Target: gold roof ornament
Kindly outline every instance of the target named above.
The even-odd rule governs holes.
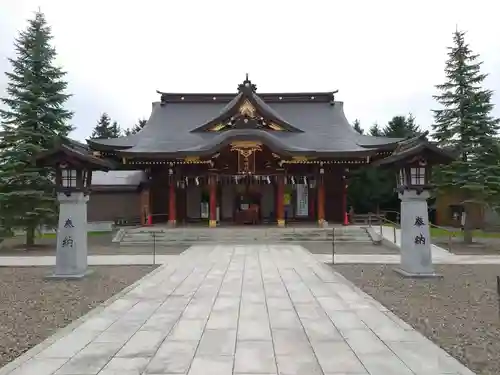
[[[247,100],[245,100],[239,108],[239,113],[242,115],[247,116],[251,118],[254,118],[256,113],[256,110],[254,106]]]

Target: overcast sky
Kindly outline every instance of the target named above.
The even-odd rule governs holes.
[[[13,40],[39,6],[52,27],[59,63],[68,73],[69,91],[74,95],[68,105],[76,113],[73,122],[77,129],[72,136],[79,139],[88,137],[100,114],[106,111],[124,127],[132,126],[140,117],[149,117],[152,101],[159,99],[156,90],[175,92],[234,92],[247,73],[261,92],[328,91],[339,89],[337,99],[345,102],[346,115],[350,121],[359,118],[363,127],[367,128],[377,121],[382,126],[393,116],[412,112],[423,128],[429,128],[432,121],[434,85],[442,82],[447,46],[451,45],[453,32],[457,26],[468,31],[467,40],[484,61],[483,70],[490,74],[485,85],[492,90],[498,89],[500,77],[500,5],[499,1],[427,0],[416,1],[386,0],[303,1],[293,0],[256,0],[244,2],[232,0],[145,0],[137,1],[93,0],[79,1],[57,0],[0,0],[0,67],[2,72],[11,69],[5,57],[13,57]],[[0,91],[4,95],[6,80],[4,74],[0,78]],[[500,95],[495,93],[494,102],[500,105]],[[500,117],[500,106],[494,113]]]

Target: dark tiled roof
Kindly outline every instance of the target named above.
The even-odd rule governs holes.
[[[171,100],[163,105],[159,102],[153,103],[153,110],[145,127],[135,135],[114,139],[88,141],[93,149],[102,150],[121,150],[122,155],[174,155],[199,155],[210,152],[219,146],[234,139],[259,139],[272,148],[279,149],[284,152],[305,154],[346,155],[352,154],[369,155],[379,149],[394,149],[400,138],[373,137],[358,134],[348,122],[344,113],[342,102],[330,102],[319,96],[326,93],[301,93],[297,94],[259,94],[259,100],[272,110],[272,115],[302,131],[298,132],[273,131],[257,129],[234,129],[217,132],[192,132],[202,125],[217,117],[234,102],[238,94],[234,94],[233,100],[228,99],[226,93],[224,100],[188,100],[189,94],[163,94],[173,96],[178,95],[182,100]],[[203,96],[197,93],[196,98]]]

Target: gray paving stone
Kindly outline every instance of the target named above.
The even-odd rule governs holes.
[[[215,301],[212,311],[216,312],[217,311],[230,311],[239,310],[240,303],[240,299],[238,298],[234,298],[220,297],[219,295]]]
[[[315,354],[324,372],[328,372],[332,373],[339,372],[355,373],[358,372],[362,373],[366,370],[363,365],[346,343],[341,341],[336,341],[334,342],[312,342],[312,346]]]
[[[327,317],[322,319],[302,319],[301,321],[305,331],[307,335],[311,341],[332,341],[343,340],[343,339],[340,333],[335,327],[331,321]]]
[[[169,335],[169,340],[178,340],[182,341],[191,340],[200,340],[202,336],[205,325],[205,320],[195,319],[183,319],[181,318],[176,324],[172,330]]]
[[[236,329],[238,324],[238,311],[234,310],[232,311],[216,311],[211,314],[208,320],[206,327],[208,329]]]
[[[26,362],[9,374],[10,375],[51,375],[61,367],[68,360],[63,358],[46,358],[38,359],[34,358]]]
[[[366,354],[360,354],[359,358],[370,374],[371,375],[415,375],[395,354],[391,352],[386,353]],[[425,375],[429,375],[432,373],[428,373]]]
[[[271,373],[276,372],[276,364],[274,356],[272,342],[268,341],[237,341],[234,370],[235,373]]]
[[[74,330],[66,336],[55,342],[37,355],[37,358],[71,358],[79,352],[84,348],[94,339],[99,335],[99,332],[92,331],[88,331]]]
[[[269,317],[271,325],[271,328],[276,329],[299,329],[302,327],[299,319],[296,312],[292,310],[269,310]]]
[[[120,375],[118,374],[133,375],[141,375],[150,361],[152,359],[148,357],[144,358],[139,357],[135,358],[113,358],[103,369],[98,375],[107,374],[113,374]]]
[[[323,375],[323,372],[315,356],[311,354],[298,353],[292,356],[288,355],[276,355],[278,371],[279,375]]]
[[[307,303],[295,303],[294,301],[294,306],[300,319],[323,319],[328,318],[327,315],[322,307],[314,301]]]
[[[135,334],[134,334],[121,350],[117,353],[116,357],[149,357],[153,356],[156,351],[164,339],[165,339],[166,333],[159,331],[139,331]]]
[[[256,319],[250,318],[240,318],[238,328],[237,336],[238,340],[269,341],[271,340],[271,331],[269,327],[269,321],[266,316],[265,318]]]
[[[357,329],[353,330],[344,330],[342,333],[348,344],[357,355],[360,354],[385,353],[388,349],[387,347],[370,329]]]
[[[225,355],[232,356],[235,354],[236,334],[236,330],[218,330],[206,329],[204,332],[197,351],[197,355],[207,356],[208,355],[213,355],[218,356]]]
[[[416,375],[473,375],[470,371],[370,297],[321,264],[309,253],[294,245],[252,245],[194,246],[180,256],[169,258],[169,264],[68,334],[41,351],[9,375],[124,375],[165,375],[232,374],[243,375],[292,375],[296,374],[351,375]]]
[[[193,361],[190,369],[187,375],[233,375],[233,366],[234,358],[231,356],[198,356],[197,354]]]
[[[314,356],[313,352],[306,335],[302,329],[296,330],[274,329],[272,331],[272,337],[274,345],[274,350],[276,355],[291,355],[300,354]]]
[[[91,343],[85,348],[61,367],[55,374],[58,375],[93,375],[98,373],[110,360],[118,351],[120,349],[120,345],[116,343]]]

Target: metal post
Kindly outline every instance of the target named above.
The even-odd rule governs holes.
[[[157,264],[156,263],[156,234],[153,230],[152,234],[153,238],[153,265]]]
[[[335,229],[333,226],[332,231],[332,264],[335,264]]]
[[[396,227],[397,226],[393,225],[393,230],[394,244],[397,244],[396,239]]]
[[[496,277],[497,281],[497,293],[500,298],[500,276],[498,276]]]
[[[380,234],[383,238],[383,224],[381,216],[378,216],[380,227]]]

